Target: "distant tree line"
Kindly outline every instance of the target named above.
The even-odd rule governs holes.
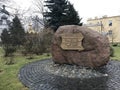
[[[49,28],[38,33],[37,32],[35,33],[27,33],[26,31],[26,34],[24,29],[25,28],[23,28],[21,23],[18,17],[19,16],[15,16],[15,18],[13,20],[12,24],[10,26],[9,30],[5,29],[3,31],[1,35],[2,45],[5,51],[5,56],[9,56],[13,53],[18,49],[22,47],[23,48],[24,48],[23,52],[27,54],[31,53],[36,54],[41,54],[48,51],[49,48],[47,47],[50,47],[51,37],[52,39],[53,34],[51,30]]]
[[[67,0],[46,0],[44,1],[45,5],[41,5],[42,3],[40,3],[40,8],[42,6],[46,7],[48,8],[43,11],[46,11],[41,13],[43,13],[44,29],[42,30],[38,33],[29,33],[25,32],[25,31],[21,22],[18,16],[16,14],[14,17],[12,21],[12,24],[10,25],[8,30],[6,29],[4,29],[1,35],[2,45],[5,52],[4,56],[6,57],[13,56],[14,54],[17,50],[21,50],[22,54],[26,55],[30,54],[31,57],[33,53],[34,54],[38,54],[37,55],[45,53],[49,53],[50,51],[51,43],[53,35],[59,27],[59,26],[66,25],[82,25],[81,20],[81,19],[78,15],[77,11],[75,10],[73,5]],[[35,25],[37,26],[38,23],[42,23],[39,21],[41,20],[36,17],[34,20],[36,21],[34,22],[39,22]],[[38,27],[34,27],[37,29],[38,31]],[[37,0],[39,1],[41,2],[41,0]],[[42,7],[41,9],[43,9]]]

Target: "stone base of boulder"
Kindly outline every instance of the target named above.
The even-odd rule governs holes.
[[[54,75],[57,76],[69,78],[74,78],[83,80],[84,79],[96,78],[107,77],[108,75],[104,73],[100,73],[100,72],[92,68],[84,67],[76,65],[61,64],[56,64],[53,62],[51,62],[47,64],[44,69],[45,69],[45,71],[49,72],[49,73]]]
[[[74,66],[64,64],[64,65],[53,64],[55,63],[51,60],[47,59],[46,60],[42,60],[28,64],[21,68],[19,74],[19,78],[21,82],[31,90],[108,90],[108,82],[107,85],[106,82],[108,81],[109,73],[105,72],[104,74],[104,72],[106,69],[102,67],[101,69],[99,67],[99,69],[103,72],[99,72],[99,70],[92,69],[78,66],[72,65]],[[114,89],[109,89],[109,90],[113,90]]]

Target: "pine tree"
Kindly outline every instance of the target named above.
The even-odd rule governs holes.
[[[10,34],[8,30],[6,29],[4,29],[1,34],[1,38],[2,44],[5,54],[4,55],[5,57],[9,56],[13,56],[12,55],[16,50],[17,49],[13,46],[12,46]]]
[[[70,24],[80,25],[80,22],[81,18],[80,20],[77,12],[76,12],[73,6],[74,5],[69,4],[71,3],[66,0],[49,0],[45,1],[46,5],[45,5],[48,9],[49,10],[44,13],[44,17],[47,22],[47,25],[45,26],[51,27],[55,32],[59,26],[66,25],[72,25]]]
[[[50,27],[55,30],[60,26],[61,26],[61,21],[60,23],[61,18],[63,15],[65,8],[66,10],[67,1],[65,0],[46,0],[48,1],[44,1],[46,2],[46,7],[50,10],[46,12],[45,12],[44,16],[46,20],[48,25],[46,26]]]
[[[19,16],[15,16],[15,18],[13,20],[12,26],[11,24],[9,31],[10,29],[11,40],[12,38],[12,43],[14,46],[18,46],[23,45],[25,38],[25,33],[24,28],[23,28],[21,23],[18,17]]]
[[[10,34],[9,33],[7,29],[4,29],[1,34],[1,38],[2,44],[7,45],[5,44],[10,44],[11,42]]]
[[[83,19],[81,17],[80,19],[76,10],[75,10],[73,5],[69,2],[68,3],[68,9],[66,11],[66,15],[61,19],[63,23],[63,25],[78,25],[82,26],[81,20]]]

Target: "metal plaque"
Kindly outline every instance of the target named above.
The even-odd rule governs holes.
[[[69,33],[67,34],[63,34],[61,35],[62,39],[61,48],[65,50],[79,50],[80,51],[85,49],[83,47],[82,44],[83,35],[80,33],[72,33],[74,34],[70,33],[72,34]]]

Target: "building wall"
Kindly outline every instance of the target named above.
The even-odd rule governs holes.
[[[87,27],[100,33],[108,37],[110,42],[116,43],[120,42],[120,16],[115,16],[111,17],[104,17],[100,18],[90,19],[87,21]]]

